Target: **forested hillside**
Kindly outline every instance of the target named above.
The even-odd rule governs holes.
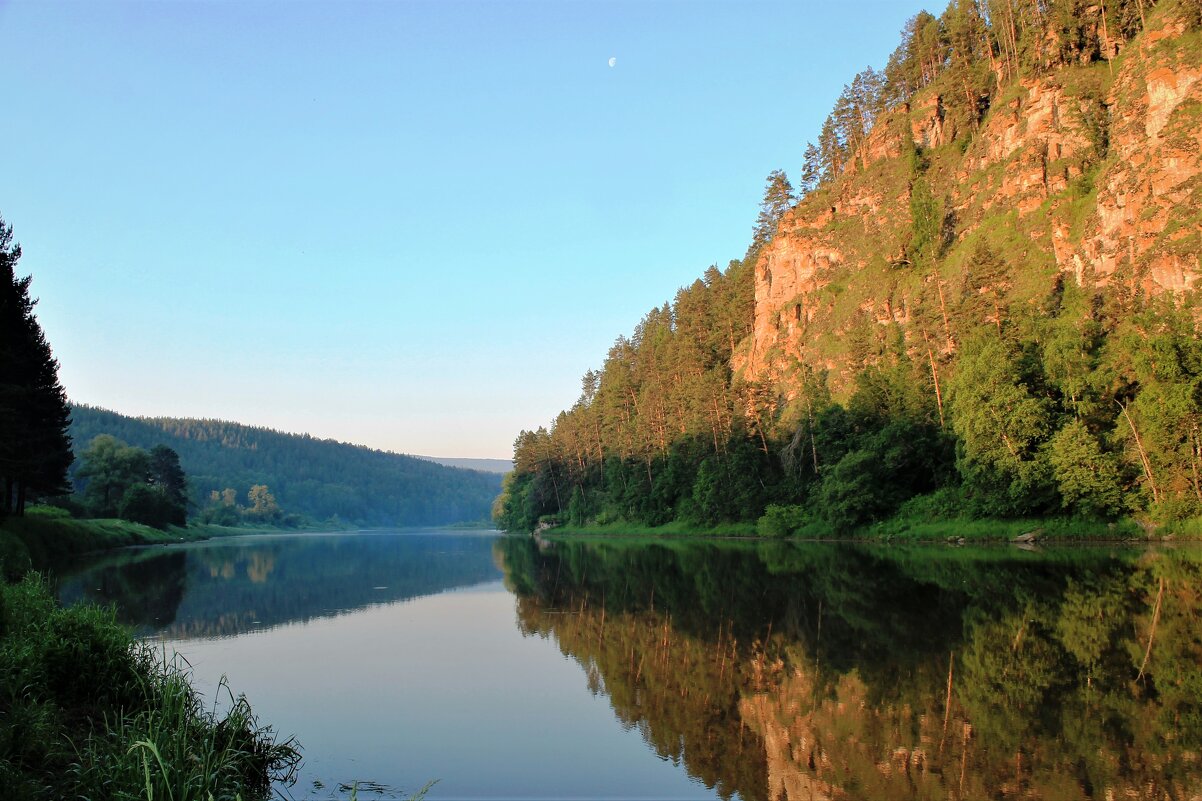
[[[712,268],[616,342],[599,371],[586,374],[580,399],[545,428],[522,432],[515,444],[515,469],[493,511],[503,527],[526,531],[545,518],[580,524],[756,523],[764,533],[847,531],[900,514],[906,519],[1067,516],[1096,521],[1132,515],[1162,522],[1202,515],[1202,347],[1198,334],[1198,278],[1202,270],[1202,5],[1193,0],[954,0],[939,17],[922,12],[907,23],[885,68],[854,75],[805,152],[797,191],[780,170],[771,174],[750,249],[723,271]]]
[[[315,522],[331,520],[371,527],[435,525],[486,520],[490,504],[500,485],[500,475],[445,467],[425,460],[337,442],[222,421],[167,418],[132,418],[88,406],[72,406],[71,436],[79,453],[99,434],[109,434],[128,444],[148,449],[165,444],[177,452],[187,477],[194,512],[226,504],[247,504],[250,487],[266,486],[283,514],[299,515]]]

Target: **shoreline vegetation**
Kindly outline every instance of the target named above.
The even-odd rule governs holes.
[[[31,573],[18,583],[0,583],[0,691],[5,699],[5,714],[0,717],[0,796],[7,798],[170,798],[179,801],[245,801],[268,798],[273,783],[290,781],[301,759],[295,739],[278,740],[271,728],[260,724],[244,696],[238,696],[222,681],[215,697],[206,704],[193,687],[187,663],[134,639],[130,631],[116,622],[114,610],[85,605],[61,607],[43,578]]]
[[[982,519],[960,518],[933,520],[920,520],[897,517],[846,533],[838,533],[825,526],[813,524],[785,533],[774,532],[762,523],[727,523],[710,526],[702,526],[676,521],[657,526],[613,522],[602,525],[542,524],[532,533],[546,537],[651,538],[726,538],[823,542],[912,543],[1068,543],[1085,542],[1158,543],[1176,541],[1202,541],[1202,519],[1197,518],[1171,522],[1157,526],[1129,518],[1112,521],[1079,520],[1067,518]]]
[[[65,511],[55,507],[34,506],[27,508],[25,516],[0,519],[0,575],[10,581],[19,580],[27,571],[47,572],[57,566],[90,554],[126,547],[175,544],[223,537],[308,531],[332,530],[329,524],[304,528],[278,528],[259,526],[230,527],[207,523],[190,522],[187,526],[171,526],[161,529],[121,519],[87,519],[73,518]]]

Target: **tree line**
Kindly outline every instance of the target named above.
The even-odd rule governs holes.
[[[79,404],[72,406],[72,432],[77,442],[89,442],[99,434],[108,434],[137,447],[150,448],[161,443],[177,452],[189,478],[188,501],[195,514],[203,521],[226,524],[242,521],[259,524],[342,523],[375,527],[435,525],[487,520],[491,501],[500,489],[500,475],[447,467],[421,459],[338,442],[216,420],[132,417]]]
[[[1068,65],[1112,60],[1143,27],[1158,0],[953,0],[939,17],[923,11],[908,20],[901,33],[901,40],[882,71],[867,67],[845,86],[822,125],[817,140],[806,145],[799,187],[803,195],[838,178],[851,164],[865,165],[869,133],[880,116],[905,104],[928,87],[937,98],[944,123],[952,132],[975,132],[1000,90],[1018,78],[1040,75]],[[1195,28],[1202,26],[1202,12],[1195,0],[1178,0],[1185,23]]]

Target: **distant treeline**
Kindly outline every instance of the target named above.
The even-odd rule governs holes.
[[[500,475],[445,467],[429,461],[348,444],[215,420],[129,417],[93,407],[73,405],[70,432],[78,454],[97,436],[106,433],[128,444],[147,449],[163,444],[177,452],[188,479],[189,498],[195,514],[214,504],[213,495],[231,488],[240,503],[249,503],[247,496],[252,487],[268,487],[273,499],[286,514],[303,516],[317,522],[335,520],[361,526],[421,526],[486,520],[490,503],[500,487]]]

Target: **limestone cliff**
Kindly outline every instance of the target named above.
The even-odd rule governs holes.
[[[1171,13],[1157,11],[1132,41],[1109,49],[1112,59],[1062,65],[1002,85],[975,127],[955,122],[944,113],[943,98],[930,86],[880,117],[855,158],[837,177],[809,194],[782,219],[775,237],[760,253],[754,272],[754,330],[733,358],[736,371],[748,381],[781,381],[788,395],[798,365],[828,369],[834,391],[846,390],[864,339],[886,341],[891,322],[898,323],[908,347],[934,359],[951,355],[957,346],[947,324],[961,301],[981,288],[965,280],[983,249],[998,255],[1008,268],[1007,291],[1019,302],[1036,302],[1064,279],[1085,286],[1117,285],[1133,295],[1172,293],[1183,298],[1202,283],[1202,36]],[[935,246],[918,253],[915,192],[928,192],[937,210]]]

